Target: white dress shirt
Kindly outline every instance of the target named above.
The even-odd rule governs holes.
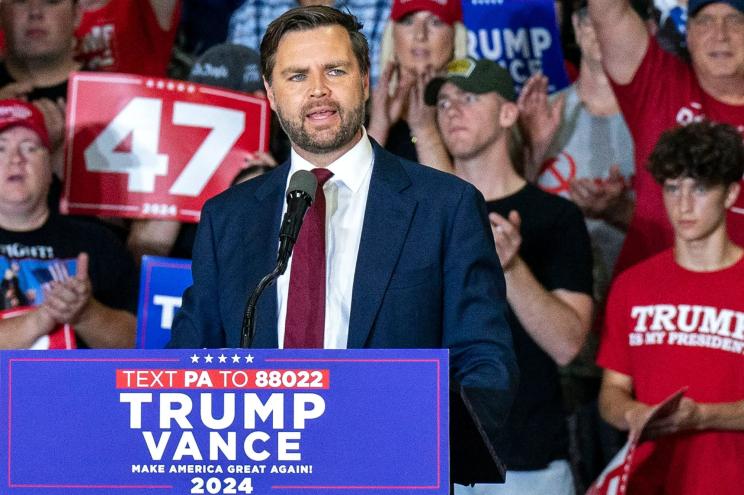
[[[324,186],[326,201],[326,293],[324,343],[324,348],[333,349],[343,349],[347,348],[349,320],[355,271],[374,158],[372,147],[364,129],[362,138],[354,147],[327,167],[334,174]],[[289,283],[292,259],[290,258],[286,272],[277,279],[278,317],[278,346],[283,349]],[[297,170],[311,170],[316,167],[298,155],[293,149],[291,153],[291,166],[285,188],[285,193],[291,177]],[[282,218],[287,208],[285,203]]]

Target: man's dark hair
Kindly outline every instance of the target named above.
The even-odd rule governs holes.
[[[366,76],[370,66],[368,42],[366,38],[361,32],[362,25],[355,16],[348,14],[327,6],[310,6],[294,8],[286,12],[270,23],[260,45],[261,65],[262,75],[270,85],[272,83],[271,76],[275,63],[275,55],[282,37],[288,32],[309,30],[324,26],[338,25],[346,29],[351,41],[352,49],[359,65],[362,75]]]
[[[733,127],[727,124],[720,124],[703,121],[682,127],[678,127],[667,131],[661,136],[649,158],[648,169],[658,184],[663,184],[666,179],[692,178],[707,186],[723,184],[727,186],[741,180],[744,173],[744,142],[741,134]]]

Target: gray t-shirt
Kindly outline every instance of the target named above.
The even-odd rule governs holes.
[[[589,113],[580,100],[574,85],[566,89],[566,101],[561,126],[547,154],[548,158],[537,181],[538,186],[544,190],[570,199],[568,189],[568,182],[575,178],[586,178],[607,179],[611,165],[618,165],[621,173],[629,181],[634,172],[634,157],[632,137],[620,113],[610,116],[594,116]],[[586,219],[587,226],[591,239],[595,262],[595,297],[603,299],[612,274],[613,268],[624,240],[624,232],[601,220]]]

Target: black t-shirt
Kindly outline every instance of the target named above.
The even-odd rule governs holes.
[[[414,162],[418,162],[418,157],[415,145],[412,141],[411,131],[406,121],[400,120],[392,125],[389,131],[385,149],[398,156]]]
[[[0,255],[12,260],[35,259],[47,260],[76,258],[81,251],[89,254],[89,273],[94,297],[103,304],[116,309],[122,309],[136,315],[138,279],[135,265],[127,250],[114,234],[104,227],[92,222],[87,222],[55,214],[51,214],[46,223],[38,229],[25,232],[10,231],[0,228]]]
[[[543,470],[552,460],[568,458],[568,436],[557,365],[549,355],[531,338],[510,308],[508,318],[512,329],[515,352],[520,369],[519,386],[509,418],[500,438],[500,453],[509,470]],[[532,185],[527,185],[513,195],[487,203],[487,210],[507,217],[510,211],[515,210],[520,214],[522,243],[519,253],[536,278],[546,290],[563,289],[592,295],[592,258],[590,241],[582,214],[574,204],[565,199],[545,192]]]
[[[68,82],[66,79],[65,81],[56,85],[45,87],[35,87],[27,96],[28,100],[32,101],[44,98],[48,98],[55,103],[59,98],[66,99],[67,97],[67,90]],[[4,62],[0,62],[0,88],[8,84],[17,82],[10,74],[5,66]]]

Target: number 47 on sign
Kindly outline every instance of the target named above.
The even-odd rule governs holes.
[[[243,164],[246,153],[267,150],[270,112],[267,101],[262,97],[181,81],[120,74],[77,73],[71,77],[68,92],[67,125],[64,186],[61,208],[64,213],[139,218],[156,218],[195,222],[205,201],[227,188]]]

